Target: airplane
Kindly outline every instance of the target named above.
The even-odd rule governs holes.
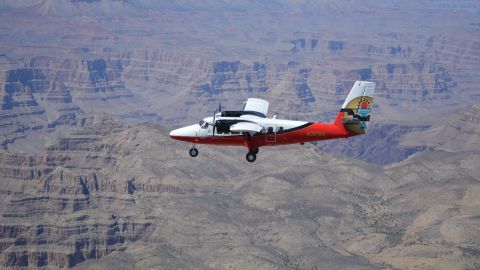
[[[222,111],[220,104],[218,110],[210,117],[203,118],[199,123],[173,130],[169,134],[172,139],[193,143],[193,147],[189,151],[190,157],[196,157],[199,152],[195,144],[202,144],[232,146],[243,146],[249,148],[245,158],[249,162],[255,162],[260,147],[293,144],[303,144],[308,142],[350,137],[367,133],[367,124],[370,120],[370,116],[375,88],[375,82],[361,81],[356,81],[333,122],[329,123],[311,122],[277,119],[276,115],[271,118],[267,118],[269,102],[258,98],[248,98],[242,111]]]

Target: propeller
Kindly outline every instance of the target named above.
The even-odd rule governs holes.
[[[216,110],[213,114],[213,121],[212,136],[215,136],[215,130],[216,126],[215,117],[217,112]],[[218,112],[221,112],[221,102],[219,102]]]
[[[215,136],[215,132],[216,124],[215,119],[216,111],[214,111],[213,116],[212,127],[213,125],[212,132],[212,136]]]

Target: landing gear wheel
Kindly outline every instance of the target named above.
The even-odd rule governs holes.
[[[253,153],[250,152],[246,154],[246,160],[249,162],[254,162],[256,159],[256,155],[257,154]]]
[[[194,147],[190,149],[189,152],[190,156],[192,157],[196,157],[198,154],[198,150]]]

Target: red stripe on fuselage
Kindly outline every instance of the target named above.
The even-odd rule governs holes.
[[[347,130],[342,124],[332,123],[334,124],[313,123],[302,128],[275,134],[255,134],[249,142],[244,135],[230,136],[219,136],[197,137],[191,137],[171,136],[172,138],[177,140],[199,144],[225,145],[236,146],[244,146],[251,148],[274,145],[282,145],[299,143],[349,137],[355,135]]]

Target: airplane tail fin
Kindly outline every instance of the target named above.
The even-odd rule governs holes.
[[[361,81],[356,81],[342,107],[334,122],[335,125],[343,125],[347,130],[356,135],[365,134],[367,133],[371,110],[373,106],[373,98],[375,90],[375,82]]]

